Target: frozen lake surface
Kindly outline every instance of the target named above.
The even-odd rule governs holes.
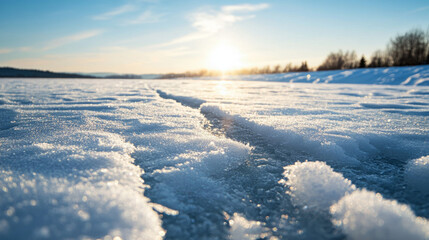
[[[124,239],[405,239],[429,239],[429,88],[414,82],[425,83],[424,70],[403,85],[321,84],[258,81],[196,80],[86,80],[0,79],[0,239],[109,239],[120,237]],[[403,83],[410,74],[396,81]]]

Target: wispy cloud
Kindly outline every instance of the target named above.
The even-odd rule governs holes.
[[[222,9],[223,12],[249,12],[262,10],[268,8],[269,8],[270,5],[266,3],[263,3],[259,4],[249,4],[231,5],[223,6]]]
[[[160,1],[158,0],[133,0],[136,2],[152,3],[156,3]]]
[[[248,15],[247,13],[258,11],[268,8],[270,4],[262,3],[260,4],[252,4],[230,5],[223,6],[217,11],[205,11],[197,12],[191,15],[190,18],[192,25],[197,31],[178,38],[174,39],[169,42],[157,45],[159,47],[173,45],[188,42],[205,38],[209,37],[217,33],[229,25],[234,23],[255,17],[252,15]]]
[[[107,20],[113,18],[113,17],[121,15],[128,12],[136,11],[137,9],[134,5],[128,4],[116,8],[108,12],[102,13],[104,14],[97,15],[92,18],[95,20]]]
[[[32,48],[28,47],[21,47],[17,48],[6,48],[0,49],[0,54],[6,54],[14,52],[29,52],[33,50]]]
[[[214,34],[202,32],[194,32],[172,40],[168,42],[159,44],[150,47],[164,47],[179,44],[193,41],[206,38],[213,35]]]
[[[7,49],[3,48],[5,49],[0,49],[0,54],[5,54],[10,53],[14,51],[13,49]]]
[[[228,25],[242,20],[246,17],[240,16],[239,16],[224,12],[217,12],[213,13],[205,12],[198,12],[200,13],[195,13],[192,17],[193,20],[192,25],[198,30],[202,32],[213,33],[215,33],[224,28]]]
[[[72,43],[76,42],[93,37],[103,33],[103,30],[90,30],[92,31],[87,31],[81,32],[76,34],[63,37],[56,39],[53,40],[47,43],[43,50],[48,50],[53,49]]]
[[[423,7],[422,7],[409,11],[408,14],[416,13],[418,12],[427,11],[429,10],[429,6],[425,6]]]
[[[166,15],[164,14],[155,14],[151,11],[150,10],[146,10],[134,19],[126,21],[125,24],[126,25],[131,25],[148,23],[152,23],[159,22],[162,16]]]

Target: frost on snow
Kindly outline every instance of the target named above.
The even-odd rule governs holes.
[[[355,240],[362,239],[375,240],[390,239],[394,240],[409,239],[429,239],[429,222],[424,219],[416,217],[409,207],[396,201],[386,200],[379,194],[363,190],[358,190],[344,197],[337,203],[331,207],[331,212],[333,216],[335,224],[339,225],[350,238]]]
[[[298,162],[293,165],[285,167],[285,171],[284,175],[288,180],[284,183],[289,186],[293,200],[300,205],[305,205],[309,207],[314,207],[324,209],[328,208],[348,193],[350,193],[355,190],[355,186],[350,182],[352,181],[346,179],[339,173],[334,172],[331,167],[327,166],[324,162]]]
[[[264,81],[190,80],[163,81],[147,80],[48,80],[2,79],[0,85],[0,239],[259,239],[428,239],[428,203],[429,105],[428,66],[415,67],[380,69],[360,69],[348,71],[328,71],[313,73],[294,73],[244,77],[245,80],[260,80]],[[392,85],[338,84],[331,83],[375,83]],[[320,84],[307,84],[298,82],[316,82]]]

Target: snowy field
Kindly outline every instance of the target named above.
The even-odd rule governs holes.
[[[194,80],[118,80],[0,79],[0,239],[276,239],[429,239],[429,97],[428,81],[429,67],[414,67],[371,70],[335,71],[294,75],[319,84],[290,83],[288,74],[252,77],[264,81]],[[332,83],[355,83],[361,78],[364,83],[379,83],[389,73],[390,79],[382,83],[390,85],[346,84],[322,84],[328,76]]]

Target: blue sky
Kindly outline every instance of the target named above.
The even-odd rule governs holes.
[[[155,73],[178,72],[213,67],[208,60],[220,44],[226,44],[240,53],[240,66],[247,67],[301,62],[307,60],[310,66],[318,66],[329,52],[340,50],[355,50],[360,55],[370,56],[373,51],[384,48],[390,38],[414,28],[429,29],[429,1],[287,1],[258,1],[156,0],[73,0],[0,0],[0,66],[43,69],[57,71],[80,72]]]

